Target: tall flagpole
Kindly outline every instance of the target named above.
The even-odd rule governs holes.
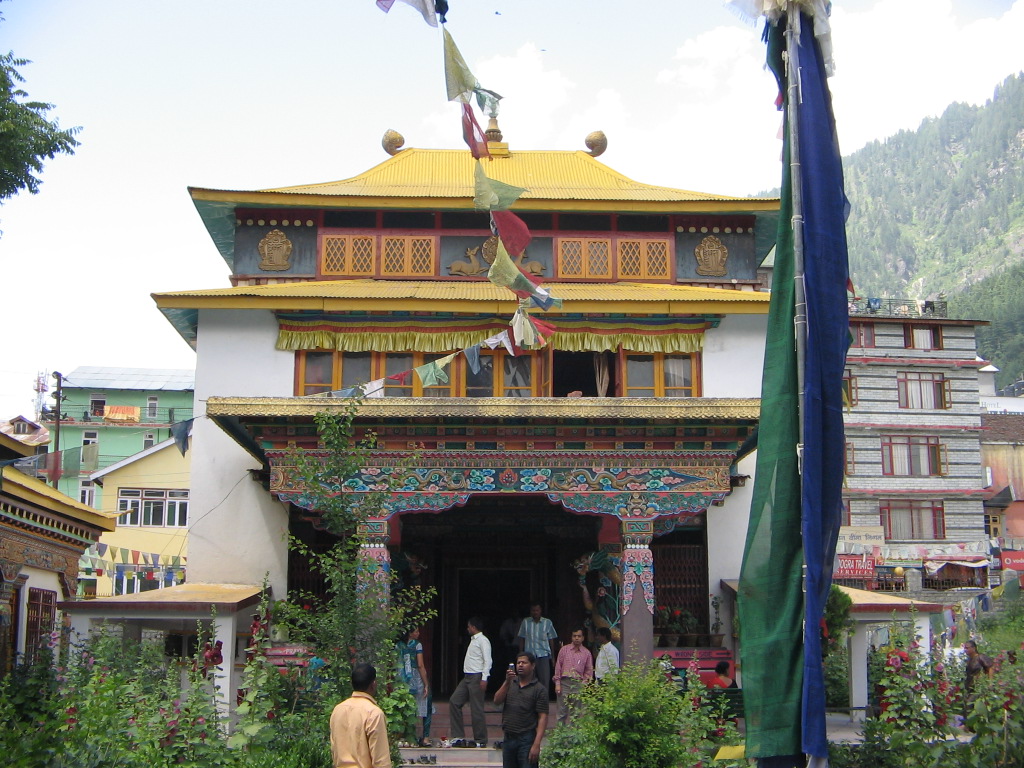
[[[798,465],[802,475],[802,457],[805,430],[804,421],[805,368],[807,340],[807,315],[804,268],[804,229],[801,162],[800,158],[798,112],[796,107],[801,97],[800,83],[799,40],[801,20],[799,4],[791,0],[787,4],[786,48],[788,95],[787,103],[788,133],[790,153],[793,246],[794,252],[794,324],[798,393],[799,442],[797,446]]]

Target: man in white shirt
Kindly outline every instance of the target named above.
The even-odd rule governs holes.
[[[484,747],[487,743],[487,730],[484,711],[484,698],[492,662],[490,641],[482,634],[483,621],[477,617],[471,617],[467,624],[467,631],[470,636],[470,643],[466,653],[463,666],[464,676],[449,700],[449,713],[453,746],[469,746],[464,740],[464,725],[462,709],[468,699],[471,710],[471,719],[475,746]]]
[[[602,626],[597,628],[596,633],[600,648],[595,664],[594,675],[598,682],[603,682],[612,671],[619,669],[619,651],[611,641],[611,633],[608,627]]]

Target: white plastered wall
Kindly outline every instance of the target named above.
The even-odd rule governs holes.
[[[767,315],[730,315],[723,317],[718,327],[709,329],[705,334],[702,358],[703,396],[714,398],[759,398],[760,394],[765,338],[767,326]]]
[[[275,597],[282,598],[287,591],[287,511],[248,472],[260,468],[259,462],[205,416],[206,400],[211,396],[234,397],[291,396],[293,385],[293,354],[275,349],[278,326],[272,312],[261,310],[206,310],[200,311],[195,396],[195,421],[192,434],[192,476],[188,570],[190,582],[260,584],[267,575]]]

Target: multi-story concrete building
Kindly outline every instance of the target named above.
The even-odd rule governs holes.
[[[900,589],[946,589],[987,586],[990,558],[983,503],[986,493],[981,460],[978,369],[986,363],[976,357],[975,328],[981,321],[947,319],[945,302],[869,298],[851,303],[851,344],[845,381],[849,404],[846,419],[847,461],[847,519],[840,551],[847,553],[837,577],[850,585]]]
[[[62,471],[58,486],[62,492],[98,508],[102,505],[102,492],[89,477],[91,473],[155,445],[169,438],[171,425],[192,419],[194,372],[189,370],[124,368],[87,366],[77,368],[63,378],[59,445],[51,445],[50,451],[63,450]],[[45,414],[44,420],[53,436],[55,432],[55,408]]]

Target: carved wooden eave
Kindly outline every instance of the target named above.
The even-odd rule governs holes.
[[[756,398],[520,398],[397,398],[365,398],[357,407],[357,416],[395,418],[436,417],[520,418],[597,418],[675,420],[703,420],[726,419],[758,420],[760,411],[760,400]],[[207,414],[211,417],[311,417],[319,413],[346,410],[349,400],[326,397],[256,398],[231,398],[211,397],[207,402]]]

